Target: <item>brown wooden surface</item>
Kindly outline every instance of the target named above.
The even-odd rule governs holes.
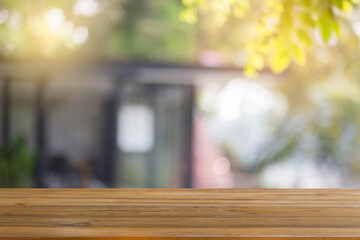
[[[216,189],[74,189],[0,189],[0,239],[11,238],[63,238],[67,237],[125,239],[132,237],[152,239],[173,239],[179,237],[215,238],[220,239],[228,238],[255,239],[261,238],[274,239],[288,239],[292,237],[316,237],[320,239],[339,238],[360,239],[360,190],[304,190]]]

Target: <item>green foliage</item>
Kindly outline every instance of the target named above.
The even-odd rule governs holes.
[[[274,52],[270,60],[270,67],[274,73],[280,73],[284,71],[288,66],[290,62],[290,60],[288,52],[284,50],[280,51],[282,52]],[[258,69],[256,70],[260,70],[262,69]]]
[[[118,23],[105,40],[109,44],[103,44],[105,47],[105,53],[108,57],[118,59],[119,57],[128,61],[154,61],[163,62],[167,61],[176,62],[183,62],[192,61],[192,56],[194,56],[194,48],[196,33],[194,27],[179,21],[179,15],[182,9],[181,3],[177,1],[165,1],[161,0],[143,1],[135,0],[137,1],[129,1],[123,5],[125,15],[121,22]]]
[[[150,61],[193,62],[195,54],[196,34],[195,28],[179,20],[179,16],[182,9],[182,3],[176,0],[167,1],[161,0],[96,0],[99,7],[96,14],[89,16],[74,13],[74,7],[78,1],[74,0],[0,0],[0,12],[4,11],[7,16],[0,23],[0,58],[7,59],[55,59],[59,60],[78,59],[94,60],[103,59],[113,59],[125,61]],[[79,26],[88,30],[88,38],[84,42],[78,43],[74,40],[76,30]],[[57,23],[59,16],[54,16],[53,20],[47,18],[47,14],[54,7],[62,13],[60,20],[61,24]],[[55,22],[55,28],[51,29],[51,21]]]
[[[246,0],[225,0],[221,1],[199,0],[183,0],[184,9],[180,17],[184,21],[190,23],[194,23],[200,15],[212,14],[218,23],[226,26],[228,20],[233,17],[240,18],[246,17],[253,19],[248,28],[243,30],[243,35],[245,39],[245,46],[247,59],[245,67],[245,75],[248,77],[256,77],[258,72],[264,68],[267,62],[273,72],[280,73],[287,69],[291,61],[296,62],[299,66],[304,66],[306,62],[306,51],[319,41],[316,38],[316,31],[320,33],[323,44],[327,44],[331,39],[339,37],[341,32],[340,19],[345,18],[358,3],[358,0],[300,0],[296,1],[288,0],[269,0],[261,1],[262,5],[261,10],[256,12],[251,16],[244,14],[249,12],[250,6],[254,2]]]
[[[250,169],[254,172],[260,172],[265,169],[270,165],[283,161],[289,161],[294,160],[303,161],[309,160],[313,161],[320,166],[327,166],[336,169],[339,173],[344,174],[344,179],[353,179],[356,183],[360,176],[360,163],[359,158],[360,150],[358,146],[360,142],[360,130],[359,126],[360,122],[360,89],[359,84],[343,77],[339,79],[327,79],[324,81],[315,77],[317,81],[310,77],[305,71],[300,74],[300,81],[296,77],[297,74],[289,74],[286,76],[279,76],[281,89],[282,93],[287,99],[290,104],[286,117],[277,125],[276,129],[270,139],[263,144],[259,148],[258,154],[254,156],[253,163]]]
[[[29,151],[26,146],[25,140],[21,137],[16,139],[9,145],[0,147],[0,187],[32,187],[32,180],[34,172],[34,166],[35,164],[33,155]]]
[[[191,24],[195,23],[197,19],[197,13],[211,13],[218,24],[223,24],[227,19],[230,14],[232,14],[239,18],[244,17],[247,11],[249,10],[250,6],[249,2],[246,0],[214,0],[210,1],[206,0],[183,0],[183,5],[184,3],[185,8],[180,15],[180,19]]]

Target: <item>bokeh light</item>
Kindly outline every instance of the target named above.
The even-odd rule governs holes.
[[[221,175],[226,174],[229,172],[231,166],[229,161],[228,159],[224,157],[220,157],[220,158],[215,159],[212,165],[213,171],[217,174]]]
[[[54,34],[58,33],[65,20],[65,17],[62,10],[58,8],[53,8],[48,10],[45,16],[46,21],[49,28],[50,32]]]

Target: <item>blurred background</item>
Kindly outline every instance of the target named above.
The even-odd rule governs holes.
[[[291,64],[284,73],[277,75],[266,69],[260,72],[260,77],[254,80],[243,76],[245,40],[244,29],[251,22],[251,18],[229,18],[221,28],[216,28],[211,16],[204,16],[194,25],[181,21],[179,17],[184,7],[181,0],[0,0],[0,187],[76,187],[177,188],[182,187],[207,188],[360,188],[360,9],[355,8],[348,21],[342,23],[343,29],[342,37],[331,39],[328,44],[317,43],[307,54],[307,65],[302,67]],[[261,1],[254,1],[251,12],[262,10]]]

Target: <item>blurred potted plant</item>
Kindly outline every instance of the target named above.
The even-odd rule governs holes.
[[[34,173],[35,161],[33,154],[29,150],[26,145],[26,140],[22,137],[18,137],[13,141],[6,145],[0,146],[0,187],[31,187]]]

